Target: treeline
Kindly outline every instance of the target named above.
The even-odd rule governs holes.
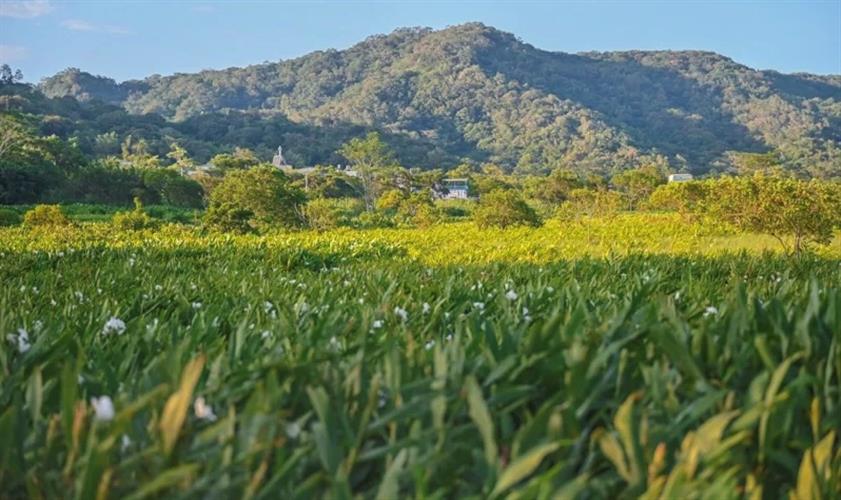
[[[326,166],[301,172],[283,171],[262,162],[250,151],[243,148],[213,157],[214,168],[198,171],[185,149],[174,143],[166,157],[169,164],[145,151],[141,143],[125,145],[122,158],[90,163],[68,173],[59,187],[40,200],[25,200],[27,193],[8,190],[8,169],[0,169],[0,202],[8,203],[17,192],[17,203],[48,201],[49,195],[63,194],[76,201],[107,201],[125,205],[133,198],[136,209],[114,215],[114,225],[121,229],[139,230],[153,228],[159,223],[144,211],[143,203],[163,203],[175,206],[206,208],[200,225],[208,231],[248,233],[307,228],[327,230],[343,226],[361,228],[411,226],[424,227],[450,220],[472,219],[480,227],[540,226],[549,218],[571,223],[593,217],[612,217],[622,212],[639,210],[674,211],[689,220],[708,219],[738,230],[771,234],[794,254],[813,244],[827,244],[841,225],[841,182],[798,179],[774,163],[771,156],[753,159],[745,176],[726,176],[686,182],[667,183],[667,171],[655,164],[604,177],[592,174],[584,176],[567,169],[556,169],[546,176],[511,175],[496,165],[461,165],[452,171],[408,169],[398,165],[393,153],[375,132],[347,142],[337,152],[353,167],[349,172]],[[69,155],[73,148],[58,141],[35,142],[18,149],[15,154],[32,153],[45,161]],[[464,178],[469,184],[469,200],[446,200],[445,176]],[[53,208],[32,219],[63,222],[59,208]],[[6,223],[20,222],[14,216],[6,215]]]

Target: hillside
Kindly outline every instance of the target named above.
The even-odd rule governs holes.
[[[131,114],[158,114],[177,125],[214,113],[242,112],[250,126],[277,119],[311,133],[332,136],[335,129],[376,128],[388,134],[404,162],[424,166],[453,165],[462,160],[491,161],[522,171],[539,171],[563,164],[582,170],[604,172],[636,166],[664,155],[673,168],[701,173],[726,167],[727,152],[780,150],[788,166],[822,176],[841,175],[841,77],[756,71],[715,53],[692,51],[643,51],[571,54],[539,50],[507,33],[476,23],[436,31],[416,27],[370,38],[344,51],[320,51],[287,61],[192,74],[181,74],[120,83],[71,69],[44,80],[38,88],[48,97],[72,96],[82,101],[98,100],[121,106]],[[264,134],[244,142],[281,142],[302,160],[332,160],[328,153],[310,154],[311,145],[291,143],[288,136]]]

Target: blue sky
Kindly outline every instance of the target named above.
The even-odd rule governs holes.
[[[300,2],[263,0],[237,1],[92,0],[80,1],[38,0],[0,0],[0,60],[22,70],[27,81],[34,81],[70,66],[121,80],[148,76],[252,64],[291,58],[319,49],[348,47],[370,35],[389,32],[398,27],[417,26],[443,27],[476,20],[509,32],[542,49],[572,52],[595,50],[664,49],[697,49],[717,51],[751,67],[789,72],[803,71],[824,74],[841,74],[841,0],[761,1],[665,1],[439,1],[322,1]]]

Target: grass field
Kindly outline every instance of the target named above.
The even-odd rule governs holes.
[[[264,236],[219,236],[173,225],[154,232],[121,233],[102,223],[61,230],[0,229],[0,329],[6,340],[0,349],[0,483],[7,498],[311,498],[315,497],[520,498],[836,498],[841,496],[841,281],[841,242],[796,260],[778,253],[772,238],[733,233],[661,215],[634,215],[572,224],[551,223],[539,229],[480,231],[468,224],[448,224],[425,229],[282,233]]]

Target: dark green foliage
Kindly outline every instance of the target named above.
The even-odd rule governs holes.
[[[256,228],[250,223],[254,215],[252,211],[242,207],[233,203],[215,203],[210,205],[202,220],[204,227],[212,231],[227,232],[238,234],[245,234],[254,232]]]
[[[22,222],[22,218],[20,214],[16,210],[9,208],[4,208],[0,207],[0,227],[17,225]]]
[[[531,207],[514,190],[497,190],[483,196],[472,215],[475,222],[481,228],[505,228],[511,226],[524,226],[539,227],[542,223],[535,210]]]
[[[149,192],[157,195],[157,202],[185,208],[202,208],[204,193],[200,183],[184,177],[174,170],[166,169],[148,169],[143,172],[143,185]]]

